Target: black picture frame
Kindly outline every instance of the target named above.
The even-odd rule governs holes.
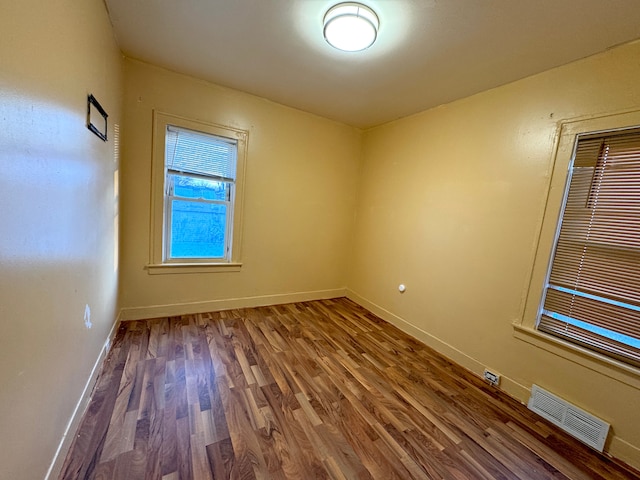
[[[89,93],[88,97],[87,108],[87,128],[104,141],[107,142],[107,119],[108,115],[104,109],[93,95]]]

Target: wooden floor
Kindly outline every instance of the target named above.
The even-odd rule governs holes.
[[[337,299],[122,323],[62,472],[61,479],[324,479],[631,479],[640,477],[553,428],[526,408],[349,300]]]

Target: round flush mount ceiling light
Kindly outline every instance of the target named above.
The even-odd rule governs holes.
[[[335,5],[326,12],[324,19],[324,36],[327,42],[335,48],[345,51],[352,52],[364,50],[369,47],[375,42],[379,26],[379,20],[375,12],[367,6],[354,2],[346,2]]]

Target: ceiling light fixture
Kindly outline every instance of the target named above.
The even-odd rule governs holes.
[[[340,50],[351,52],[360,51],[369,47],[375,42],[379,26],[379,20],[375,12],[367,6],[354,2],[344,2],[336,5],[329,9],[325,15],[324,20],[324,37],[331,46]]]

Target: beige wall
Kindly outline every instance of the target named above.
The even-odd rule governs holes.
[[[585,362],[564,360],[564,353],[515,338],[512,323],[521,319],[552,167],[554,143],[559,121],[640,107],[640,43],[633,44],[365,132],[195,79],[130,60],[124,61],[123,164],[119,166],[113,125],[120,123],[121,62],[101,0],[41,2],[4,2],[0,19],[0,166],[0,221],[3,226],[0,245],[0,368],[2,382],[0,428],[4,439],[0,454],[0,478],[42,478],[113,324],[117,306],[118,260],[122,313],[125,318],[339,295],[348,287],[349,295],[478,373],[485,365],[503,374],[502,388],[523,400],[534,381],[614,424],[610,452],[640,467],[639,375],[609,374],[606,369],[584,367]],[[152,110],[249,130],[242,256],[241,272],[148,275]],[[85,129],[86,94],[94,93],[110,114],[109,143],[103,143]],[[120,258],[117,254],[118,174],[122,204]],[[85,304],[91,306],[91,330],[84,323]],[[400,282],[408,286],[402,296],[396,289]]]
[[[514,338],[513,321],[520,322],[550,179],[556,133],[561,120],[640,108],[640,43],[635,43],[367,131],[364,137],[363,166],[349,284],[350,296],[480,374],[484,365],[504,375],[502,388],[525,401],[532,382],[548,389],[612,423],[614,437],[609,451],[640,467],[640,378],[637,374],[601,374],[533,344]],[[405,282],[407,291],[401,295],[396,287]]]
[[[260,98],[218,86],[128,59],[125,63],[125,86],[122,182],[122,217],[121,298],[124,319],[242,305],[264,304],[342,294],[346,285],[346,267],[353,224],[360,159],[361,133],[357,129],[273,103]],[[152,118],[155,110],[196,120],[228,126],[249,131],[246,166],[242,252],[243,267],[240,272],[223,272],[150,275],[145,268],[149,262],[151,150]]]
[[[118,123],[121,99],[121,59],[102,0],[62,0],[50,2],[23,0],[17,2],[3,1],[0,16],[0,205],[0,376],[0,431],[3,437],[0,452],[0,479],[38,479],[45,475],[100,352],[115,321],[117,302],[117,271],[115,265],[117,202],[114,192],[114,173],[119,168],[115,156],[114,125]],[[93,93],[109,113],[109,142],[104,143],[86,128],[87,94]],[[90,306],[92,329],[84,326],[85,305]]]

